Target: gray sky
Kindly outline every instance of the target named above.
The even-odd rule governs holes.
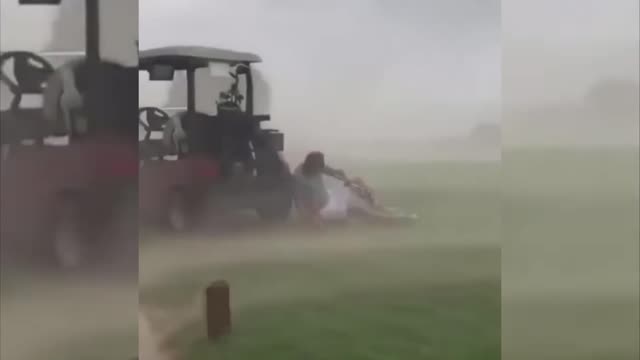
[[[588,87],[603,77],[622,77],[638,80],[639,0],[503,0],[502,5],[503,52],[503,71],[504,85],[503,100],[506,105],[513,104],[573,101],[582,97]]]
[[[189,43],[225,47],[259,52],[265,59],[264,68],[275,84],[286,81],[321,91],[339,91],[340,85],[351,85],[381,97],[403,93],[402,98],[414,98],[411,93],[416,92],[421,102],[470,103],[495,102],[499,100],[500,58],[498,1],[459,0],[455,6],[443,1],[394,1],[395,8],[388,9],[388,2],[360,0],[343,1],[229,0],[185,0],[180,2],[163,0],[140,0],[140,38],[142,48],[171,44]],[[284,87],[276,90],[299,93],[300,87]]]
[[[3,51],[20,49],[31,50],[40,50],[44,48],[49,38],[50,28],[52,25],[54,17],[57,12],[56,7],[42,6],[19,6],[17,0],[0,0],[0,46]],[[26,30],[34,29],[30,31]]]
[[[415,138],[465,131],[490,109],[499,108],[501,86],[500,71],[500,33],[499,0],[405,0],[392,2],[381,0],[309,0],[139,0],[139,37],[142,48],[174,44],[192,44],[223,47],[257,52],[266,60],[260,67],[272,90],[271,110],[275,125],[299,137],[309,133],[309,122],[314,124],[316,136],[334,136],[336,131],[349,135],[366,126],[369,134]],[[2,49],[71,50],[82,48],[82,0],[66,0],[60,17],[67,26],[55,22],[58,10],[48,7],[17,7],[14,0],[0,0],[2,4]],[[115,40],[104,42],[103,54],[118,60],[132,53],[128,45],[126,49],[114,48],[115,44],[131,43],[130,0],[110,0],[103,3],[110,24],[117,23],[116,27],[103,28],[103,34]],[[140,97],[143,104],[159,104],[166,91],[156,84],[150,87],[143,84]],[[52,27],[65,33],[52,43],[49,33]],[[16,36],[16,30],[34,29]]]
[[[306,0],[140,0],[139,34],[142,47],[176,44],[194,44],[225,47],[261,53],[266,62],[259,66],[272,88],[272,110],[275,125],[300,135],[309,134],[309,123],[313,124],[315,135],[330,135],[335,129],[347,134],[366,127],[369,134],[405,137],[448,134],[465,130],[479,119],[492,119],[501,100],[508,104],[540,103],[578,100],[595,81],[605,77],[638,78],[638,0],[413,0]],[[58,9],[38,6],[18,8],[15,0],[1,0],[1,48],[41,50],[51,44],[49,33]],[[135,23],[130,0],[110,0],[105,2],[112,26],[102,32],[127,41],[105,41],[107,47],[125,43],[132,45]],[[62,17],[75,24],[65,29],[64,41],[58,41],[66,49],[82,46],[80,18],[68,12]],[[142,103],[158,103],[165,92],[155,87],[143,88]],[[126,49],[102,50],[116,59],[122,54],[133,54],[128,44]],[[83,0],[64,0],[75,8]],[[18,35],[17,30],[31,30]]]
[[[84,0],[64,0],[60,6],[45,6],[41,5],[25,6],[18,6],[18,0],[0,0],[0,50],[4,51],[13,50],[26,50],[38,53],[44,51],[84,51]],[[136,2],[132,0],[109,0],[100,2],[101,6],[101,54],[103,58],[127,65],[135,65],[137,61],[137,53],[135,43],[137,38],[138,16]],[[0,109],[7,109],[12,98],[5,84],[0,84]],[[41,99],[30,96],[23,99],[23,105],[30,106],[37,106],[41,103]],[[58,66],[69,60],[67,56],[48,57],[54,66]],[[11,64],[6,64],[7,70],[11,69]]]
[[[356,130],[367,128],[366,136],[377,135],[420,138],[430,134],[441,134],[466,130],[478,114],[488,108],[500,106],[500,33],[499,2],[492,0],[425,1],[339,0],[307,1],[275,0],[140,0],[140,34],[141,48],[178,44],[193,44],[215,46],[259,53],[266,60],[260,67],[272,88],[272,110],[275,125],[300,135],[309,134],[310,124],[314,127],[313,137],[334,136],[336,131],[353,136]]]
[[[18,5],[18,0],[0,0],[0,45],[3,51],[10,50],[26,50],[38,52],[45,50],[64,51],[83,51],[85,47],[84,40],[84,0],[63,0],[61,6],[45,6],[41,5],[25,6]],[[101,53],[104,58],[122,63],[134,65],[138,59],[135,44],[137,38],[138,14],[135,0],[109,0],[100,2],[101,18]]]

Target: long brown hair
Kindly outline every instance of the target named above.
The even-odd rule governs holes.
[[[308,153],[302,165],[302,171],[303,175],[308,176],[316,175],[322,171],[325,167],[325,162],[324,153],[317,151],[312,152]]]

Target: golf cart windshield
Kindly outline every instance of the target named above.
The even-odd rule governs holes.
[[[209,67],[209,71],[212,79],[205,79],[213,82],[211,83],[218,91],[218,87],[223,90],[216,92],[212,92],[212,94],[217,94],[216,102],[217,111],[246,111],[244,100],[246,99],[246,83],[242,75],[248,73],[248,66],[241,64],[236,65],[221,63],[211,63]]]
[[[247,87],[246,77],[243,75],[244,65],[211,62],[210,67],[195,69],[194,82],[196,112],[215,115],[221,111],[246,111]],[[188,93],[187,74],[184,70],[178,70],[167,64],[159,64],[149,67],[147,74],[140,78],[145,87],[141,91],[141,103],[151,106],[157,106],[163,109],[182,109],[186,110]],[[149,96],[149,101],[142,100],[147,98],[146,94],[166,94],[166,100],[157,103],[157,96]]]
[[[254,54],[216,48],[191,46],[170,46],[139,51],[140,69],[149,73],[149,80],[172,80],[173,82],[169,91],[169,98],[165,106],[176,108],[186,105],[187,111],[213,115],[219,112],[234,109],[253,114],[253,101],[251,73],[249,69],[250,64],[261,62],[261,58]],[[172,71],[167,66],[172,67]]]

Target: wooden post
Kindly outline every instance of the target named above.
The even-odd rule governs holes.
[[[228,283],[223,280],[219,280],[212,283],[206,290],[205,296],[206,296],[205,305],[207,332],[208,338],[213,341],[221,337],[229,334],[231,330],[230,292]]]

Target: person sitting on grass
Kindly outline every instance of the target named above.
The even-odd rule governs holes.
[[[303,218],[315,223],[321,223],[327,221],[344,221],[355,216],[366,220],[379,221],[416,220],[415,215],[404,215],[378,204],[370,187],[360,178],[350,179],[343,170],[333,168],[325,164],[325,158],[323,153],[315,151],[308,154],[303,162],[294,170],[294,198],[297,210]]]

